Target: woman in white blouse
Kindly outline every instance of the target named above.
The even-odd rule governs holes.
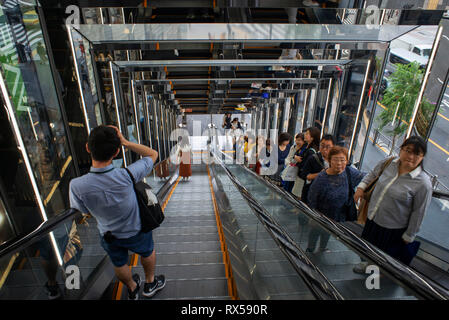
[[[384,170],[378,180],[372,193],[368,208],[368,214],[362,237],[390,255],[408,265],[416,252],[404,255],[404,250],[409,250],[407,245],[413,242],[418,232],[432,197],[432,187],[430,178],[423,170],[423,160],[427,150],[427,145],[424,139],[417,136],[413,136],[404,141],[400,149],[399,157],[394,159]],[[357,204],[365,189],[375,178],[380,172],[382,167],[389,159],[385,159],[380,162],[362,181],[358,186],[353,198]],[[354,272],[364,273],[368,262],[363,262],[354,268]]]

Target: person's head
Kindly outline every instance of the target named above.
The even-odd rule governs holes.
[[[315,127],[311,127],[307,129],[306,130],[304,136],[305,140],[307,143],[309,147],[315,147],[317,150],[319,146],[320,136],[321,133],[319,129]]]
[[[290,134],[286,132],[284,132],[280,134],[278,140],[279,147],[287,146],[291,142],[291,138],[292,138]]]
[[[333,172],[337,174],[338,174],[342,173],[345,169],[348,162],[348,149],[340,146],[335,146],[330,149],[330,150],[328,154],[328,159],[329,165]]]
[[[301,147],[305,144],[304,135],[303,133],[298,133],[297,135],[296,133],[295,140],[296,146],[299,148],[303,148]]]
[[[416,169],[420,165],[423,169],[423,159],[427,152],[427,145],[426,141],[422,138],[418,136],[411,136],[403,142],[400,148],[400,155],[399,153],[401,164],[405,165],[407,169],[412,170]]]
[[[225,115],[227,118],[231,118],[232,114],[230,113],[225,113]]]
[[[321,140],[320,145],[320,152],[326,160],[327,159],[328,159],[329,152],[336,144],[335,138],[331,135],[329,134],[325,134]]]
[[[88,141],[86,147],[88,152],[90,153],[93,160],[101,162],[107,162],[111,160],[117,156],[120,150],[121,142],[119,138],[115,129],[111,127],[100,125],[92,130],[89,135]]]
[[[236,128],[237,128],[239,120],[238,118],[234,118],[232,121],[232,126]]]

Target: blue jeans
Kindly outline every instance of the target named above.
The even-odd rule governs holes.
[[[107,243],[101,235],[101,244],[105,251],[106,251],[115,267],[120,267],[127,264],[128,260],[128,250],[129,250],[145,258],[151,255],[153,251],[154,246],[152,231],[145,233],[140,232],[136,235],[129,238],[123,239],[114,239],[111,243]]]

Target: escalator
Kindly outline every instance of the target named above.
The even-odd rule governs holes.
[[[112,264],[101,245],[95,218],[82,216],[77,210],[69,209],[54,216],[37,227],[34,231],[20,235],[0,245],[0,300],[44,300],[51,299],[83,300],[100,299],[106,290],[117,283]],[[168,180],[155,180],[153,175],[146,178],[161,202],[165,200],[178,176],[175,171]],[[52,294],[49,294],[46,284],[55,280],[55,284],[51,283]],[[77,267],[74,272],[71,266]],[[75,274],[79,272],[79,277]]]
[[[322,272],[325,277],[345,299],[409,299],[432,298],[427,295],[426,291],[438,292],[437,297],[447,299],[448,290],[428,278],[417,273],[384,254],[374,247],[366,243],[354,234],[349,228],[341,227],[295,200],[287,194],[243,166],[232,164],[218,165],[218,170],[235,179],[234,185],[240,184],[243,191],[251,195],[247,200],[255,202],[264,208],[265,214],[269,215],[299,248],[304,254],[307,247],[310,231],[314,229],[331,236],[325,251],[316,250],[312,253],[306,253],[308,259]],[[367,275],[361,275],[353,272],[353,267],[360,262],[362,257],[367,259],[380,268],[380,288],[376,290],[367,288]],[[231,195],[231,204],[239,198]],[[264,268],[263,263],[259,263],[258,268]],[[247,226],[242,226],[243,231]]]
[[[213,164],[192,165],[193,174],[189,181],[181,181],[176,173],[159,189],[158,196],[165,209],[165,222],[153,232],[157,256],[155,274],[165,274],[167,281],[166,287],[155,296],[153,300],[177,299],[264,300],[292,300],[395,299],[448,299],[449,292],[429,279],[419,276],[406,267],[359,239],[347,229],[331,224],[324,218],[306,207],[296,205],[258,176],[241,166],[220,162]],[[70,239],[74,224],[83,248],[66,257],[67,252],[60,251],[61,262],[53,259],[53,271],[64,299],[127,299],[126,289],[116,279],[109,259],[101,247],[94,219],[87,219],[87,226],[73,209],[52,218],[30,234],[0,246],[0,263],[7,268],[3,270],[0,285],[0,300],[48,299],[44,287],[52,270],[51,265],[42,262],[51,247],[65,248],[64,239]],[[368,276],[352,273],[353,266],[359,262],[362,256],[380,267],[380,288],[369,290],[366,285]],[[327,252],[304,253],[311,226],[331,234]],[[68,265],[77,265],[80,271],[80,288],[73,290],[66,289],[71,273],[62,274]],[[133,272],[145,277],[136,255],[130,255],[129,264]],[[194,152],[194,157],[202,156],[204,152]],[[49,231],[53,231],[53,239],[49,237]]]

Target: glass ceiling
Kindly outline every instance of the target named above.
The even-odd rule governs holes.
[[[79,32],[94,44],[107,43],[133,43],[167,41],[212,42],[278,42],[282,41],[303,42],[388,42],[418,27],[407,25],[336,25],[302,24],[295,25],[289,24],[218,24],[116,24],[104,25],[100,24],[80,25]]]

